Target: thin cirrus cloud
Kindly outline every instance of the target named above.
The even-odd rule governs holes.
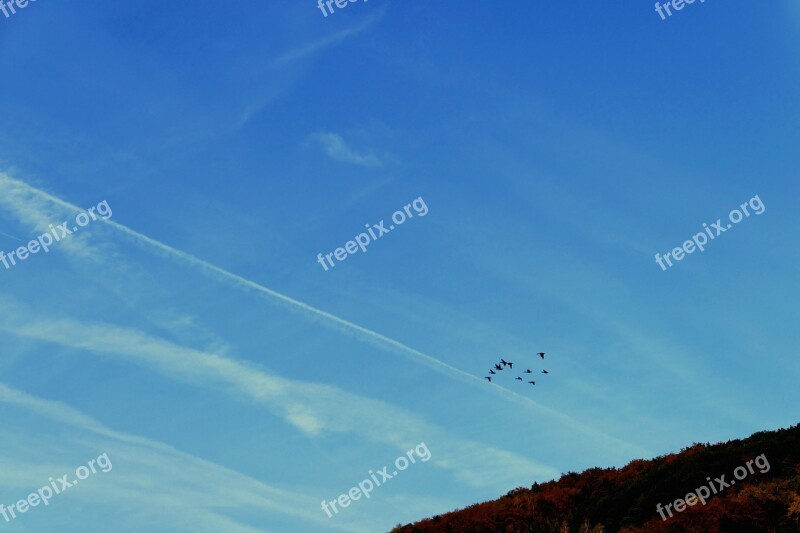
[[[75,447],[83,449],[87,447],[108,453],[115,468],[69,494],[70,498],[84,498],[90,500],[92,505],[106,506],[140,528],[191,527],[191,531],[245,533],[264,533],[271,530],[251,526],[225,515],[225,509],[247,510],[251,513],[278,513],[344,531],[359,532],[366,530],[346,524],[333,523],[307,511],[319,506],[316,498],[275,487],[214,463],[196,457],[154,440],[113,430],[89,416],[63,403],[37,397],[0,383],[0,404],[33,415],[27,418],[37,423],[41,418],[78,431],[80,437],[74,441]],[[40,438],[25,439],[26,451],[48,457],[48,461],[29,464],[18,458],[11,460],[0,459],[4,474],[0,480],[0,487],[22,494],[55,474],[71,471],[76,466],[54,459],[54,454]],[[4,427],[0,432],[12,431],[17,439],[22,432]],[[68,443],[60,442],[59,449],[64,450]]]
[[[365,18],[363,22],[354,26],[350,27],[326,37],[321,38],[295,48],[284,53],[272,61],[271,66],[278,67],[306,57],[344,40],[363,31],[381,19],[386,11],[386,7],[382,7]]]
[[[270,374],[254,365],[230,358],[185,347],[134,329],[101,324],[89,324],[75,320],[40,316],[25,305],[8,298],[1,298],[0,331],[20,337],[79,349],[96,355],[122,358],[144,366],[173,380],[219,390],[233,397],[257,402],[309,437],[322,437],[327,432],[347,432],[404,451],[419,442],[420,435],[428,442],[440,442],[433,464],[451,471],[457,479],[472,486],[492,486],[515,481],[520,474],[540,479],[558,476],[558,469],[541,465],[509,452],[464,439],[457,438],[405,410],[380,401],[350,393],[332,386],[289,379]],[[509,472],[508,479],[499,478],[496,472]],[[477,462],[471,458],[479,455],[488,458]]]
[[[65,202],[57,202],[54,198],[22,181],[14,178],[0,171],[0,206],[18,222],[31,230],[29,239],[35,239],[40,235],[51,231],[50,226],[73,220],[76,215],[85,209]],[[96,261],[98,256],[98,244],[89,242],[90,236],[85,232],[72,233],[69,238],[54,243],[52,247],[64,250],[82,261]],[[91,223],[97,227],[99,221]],[[85,208],[92,207],[88,204]]]
[[[322,148],[326,155],[337,161],[367,167],[378,167],[383,164],[378,157],[373,154],[366,154],[358,153],[347,145],[341,135],[335,133],[323,132],[312,136]]]
[[[586,435],[598,443],[603,443],[613,449],[625,449],[636,455],[643,455],[648,452],[634,443],[622,441],[554,409],[542,406],[531,399],[515,392],[496,386],[486,387],[481,379],[386,336],[309,305],[218,267],[183,251],[178,250],[135,231],[108,218],[102,221],[132,239],[139,244],[198,268],[203,272],[218,280],[245,289],[254,291],[272,301],[286,306],[339,331],[385,350],[399,355],[461,382],[502,397],[537,413],[551,418],[556,422]],[[0,205],[12,209],[21,220],[28,216],[31,222],[39,225],[58,215],[46,213],[55,209],[61,214],[81,211],[77,206],[21,181],[0,173],[0,193],[9,193],[0,195]],[[89,253],[82,247],[65,250],[85,256]]]

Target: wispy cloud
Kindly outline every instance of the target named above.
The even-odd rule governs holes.
[[[248,516],[266,512],[288,515],[311,523],[348,531],[362,531],[351,526],[333,524],[322,515],[318,516],[308,512],[320,506],[316,498],[277,488],[227,468],[180,451],[166,444],[146,438],[116,431],[66,404],[35,397],[0,382],[0,404],[27,411],[39,417],[74,428],[93,436],[92,447],[108,453],[116,468],[106,475],[70,494],[71,498],[89,500],[92,506],[108,504],[138,525],[140,531],[171,527],[205,532],[264,533],[269,530],[252,526],[226,515],[227,510],[247,511]],[[52,459],[29,464],[18,458],[10,458],[8,448],[0,457],[3,474],[0,485],[21,490],[29,490],[56,473],[69,471],[75,465],[46,463],[57,461],[56,454],[37,438],[25,440],[26,446],[44,448],[31,450],[40,458],[47,457]],[[86,446],[86,438],[80,438],[74,445]],[[68,446],[61,438],[59,449]]]
[[[341,135],[334,133],[320,133],[313,136],[313,139],[319,143],[328,156],[338,161],[368,167],[374,167],[381,166],[381,162],[378,157],[372,154],[361,154],[350,148],[345,142]]]
[[[404,452],[423,438],[433,446],[437,441],[439,451],[432,462],[438,466],[452,471],[456,478],[471,485],[495,487],[499,484],[517,482],[522,474],[526,478],[545,479],[559,475],[556,469],[540,465],[510,452],[453,436],[413,414],[384,402],[353,394],[332,386],[279,377],[249,363],[185,347],[134,329],[101,324],[89,324],[70,319],[40,316],[22,304],[3,297],[0,309],[0,330],[14,335],[83,350],[102,356],[121,357],[142,365],[171,379],[203,387],[211,387],[237,398],[262,405],[311,438],[334,432],[353,433]]]
[[[400,355],[435,371],[485,392],[493,393],[541,415],[545,415],[608,446],[626,450],[635,455],[645,455],[647,451],[631,443],[623,441],[576,420],[560,411],[541,405],[530,398],[498,386],[485,383],[482,379],[386,336],[263,286],[196,257],[146,236],[108,218],[102,222],[116,229],[136,242],[168,256],[182,261],[219,280],[241,288],[250,290],[273,301],[286,305],[288,309],[300,312],[341,332],[390,352]],[[46,202],[50,202],[60,209],[79,210],[76,206],[21,181],[0,174],[0,199],[4,189],[9,186],[18,189],[22,188],[38,202],[36,208],[16,208],[22,213],[29,213],[36,219],[46,218],[40,210],[46,208]]]
[[[0,207],[4,209],[21,224],[30,228],[38,235],[50,231],[49,226],[59,224],[74,217],[84,209],[66,202],[54,201],[55,197],[50,196],[20,180],[11,177],[0,171]],[[89,233],[88,228],[73,234],[59,243],[54,249],[62,249],[71,253],[83,261],[97,260],[98,254],[98,246],[89,244]],[[99,225],[93,225],[96,229]]]
[[[379,20],[385,12],[386,8],[382,8],[369,16],[361,23],[357,25],[343,30],[334,34],[297,47],[281,55],[272,62],[272,66],[275,67],[303,58],[327,47],[338,43],[351,36],[357,34],[366,29]]]

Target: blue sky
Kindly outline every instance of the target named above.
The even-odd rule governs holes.
[[[0,243],[5,254],[105,199],[114,213],[0,274],[0,503],[8,505],[106,452],[114,466],[8,523],[0,517],[0,530],[256,532],[376,531],[505,494],[509,489],[595,466],[610,466],[796,423],[798,320],[797,155],[800,11],[792,2],[696,2],[662,22],[650,3],[552,2],[355,2],[325,18],[312,1],[64,3],[41,0],[0,21]],[[665,272],[653,261],[757,194],[766,207]],[[422,441],[432,454],[330,519],[319,504],[335,498]],[[419,197],[429,209],[326,272],[316,260]],[[508,375],[490,385],[482,377],[501,355],[521,368],[550,370],[528,389]]]

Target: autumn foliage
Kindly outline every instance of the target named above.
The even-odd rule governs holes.
[[[724,533],[800,532],[800,425],[787,429],[757,433],[746,439],[711,445],[696,444],[680,452],[648,460],[635,460],[621,469],[591,469],[581,473],[566,473],[559,480],[512,490],[501,498],[394,529],[396,533],[425,533],[429,532],[470,533],[498,532],[507,533],[638,533],[645,532],[660,533],[683,532]],[[706,483],[707,476],[715,479],[724,473],[730,481],[734,469],[761,455],[765,455],[771,467],[766,474],[758,470],[708,500],[705,506],[698,504],[664,521],[656,511],[656,505],[674,502]]]

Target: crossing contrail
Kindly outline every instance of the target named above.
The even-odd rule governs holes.
[[[177,258],[231,284],[249,289],[283,303],[291,309],[302,311],[312,317],[336,326],[341,331],[384,348],[389,347],[392,351],[443,374],[484,391],[488,390],[499,396],[556,418],[575,429],[631,450],[640,455],[645,455],[647,451],[635,445],[606,434],[551,408],[539,404],[528,397],[493,384],[485,384],[482,379],[448,364],[391,338],[290,297],[216,266],[206,261],[151,238],[110,219],[101,219],[102,221],[138,242],[152,247],[172,257]],[[0,173],[0,184],[23,190],[39,198],[44,199],[71,211],[82,211],[81,208],[21,181]]]

